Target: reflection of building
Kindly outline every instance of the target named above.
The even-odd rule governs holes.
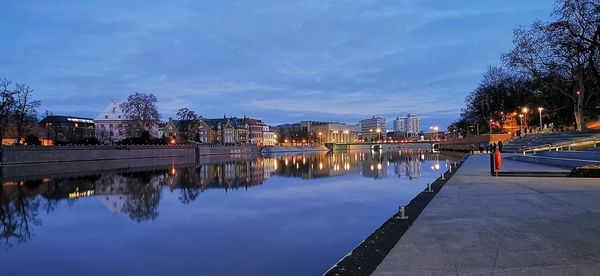
[[[416,157],[411,156],[402,161],[397,161],[394,170],[397,175],[403,177],[407,177],[413,179],[420,177],[423,173],[422,168],[422,162]]]
[[[95,194],[104,206],[110,210],[113,215],[115,215],[122,211],[127,195],[129,192],[127,188],[127,179],[122,176],[118,175],[108,175],[100,178],[97,182],[95,189]]]
[[[75,200],[85,197],[97,197],[113,214],[125,212],[132,220],[141,221],[153,219],[159,214],[157,210],[163,192],[179,193],[178,199],[185,204],[194,200],[206,189],[219,189],[230,190],[245,189],[262,184],[273,175],[309,179],[347,175],[351,174],[378,179],[387,177],[389,167],[393,166],[395,174],[413,179],[423,175],[422,167],[425,160],[431,161],[432,170],[445,170],[445,165],[441,162],[438,154],[430,154],[420,150],[409,150],[407,151],[361,152],[347,152],[331,154],[324,154],[289,156],[277,158],[249,158],[241,160],[229,160],[225,162],[192,165],[185,167],[170,167],[144,171],[128,170],[88,176],[68,177],[57,177],[26,181],[5,179],[2,188],[0,203],[4,204],[8,201],[35,199],[40,194],[50,201],[70,199]],[[446,164],[452,161],[446,160]]]
[[[362,165],[362,176],[372,178],[379,179],[387,177],[387,172],[388,162],[386,158],[379,153],[375,153],[375,154],[367,157],[364,161]]]

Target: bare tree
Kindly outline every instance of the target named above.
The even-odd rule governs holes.
[[[0,144],[4,136],[4,134],[7,128],[8,122],[14,108],[15,101],[14,96],[16,92],[11,89],[11,81],[5,78],[0,80]]]
[[[528,29],[519,28],[514,32],[514,49],[504,56],[506,62],[514,68],[521,69],[523,73],[528,74],[532,78],[543,82],[548,92],[557,92],[563,95],[572,102],[577,130],[585,130],[584,115],[584,105],[592,100],[592,93],[586,93],[586,81],[590,74],[586,52],[580,39],[571,37],[565,30],[564,22],[558,22],[546,24],[538,21]]]
[[[178,110],[177,115],[179,122],[178,130],[182,141],[186,142],[189,140],[194,139],[194,128],[196,125],[197,121],[196,121],[198,117],[195,112],[187,108],[182,108]]]
[[[558,0],[555,4],[554,15],[558,17],[558,22],[562,22],[560,25],[569,36],[578,40],[586,53],[588,65],[596,79],[600,81],[600,66],[599,62],[600,54],[600,0]]]
[[[158,101],[157,97],[150,93],[141,93],[137,92],[134,94],[129,96],[126,102],[122,103],[121,106],[126,118],[131,121],[125,126],[128,136],[129,137],[137,137],[141,135],[144,130],[149,130],[156,125],[160,118],[160,116],[156,104]]]
[[[40,101],[32,99],[32,94],[33,90],[29,86],[25,84],[17,84],[16,86],[15,95],[16,97],[14,109],[14,120],[16,131],[16,144],[20,144],[21,140],[24,136],[29,130],[37,121],[37,113],[36,108],[40,106]]]

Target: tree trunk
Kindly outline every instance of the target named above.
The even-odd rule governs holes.
[[[583,119],[584,119],[584,112],[583,107],[585,88],[583,76],[582,69],[580,69],[580,73],[578,75],[577,87],[577,91],[575,91],[575,98],[574,109],[576,124],[576,131],[582,131],[587,130],[587,126]]]

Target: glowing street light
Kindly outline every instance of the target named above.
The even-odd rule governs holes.
[[[520,129],[524,128],[523,127],[523,114],[519,114],[520,122]]]
[[[525,106],[522,110],[524,116],[523,116],[525,124],[525,127],[527,127],[527,115],[529,111],[530,110],[526,107]]]
[[[437,126],[431,126],[430,129],[433,130],[434,134],[434,139],[437,139],[438,138],[437,135],[438,137],[437,132],[439,131],[439,127]]]

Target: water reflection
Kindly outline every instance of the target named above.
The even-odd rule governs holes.
[[[50,214],[56,210],[59,202],[66,201],[70,206],[77,200],[85,198],[96,198],[112,215],[125,214],[133,221],[140,223],[156,220],[160,216],[159,207],[164,191],[178,195],[179,202],[186,205],[190,204],[199,198],[203,192],[209,189],[220,189],[227,193],[232,190],[245,189],[260,185],[273,176],[307,179],[315,179],[341,176],[355,173],[363,178],[384,179],[392,175],[409,180],[419,179],[424,173],[424,162],[428,160],[432,170],[440,169],[440,158],[451,158],[446,156],[418,151],[410,152],[355,152],[331,154],[288,156],[276,158],[264,158],[260,157],[224,162],[183,166],[173,166],[151,170],[114,172],[94,175],[44,178],[32,180],[4,179],[0,191],[0,219],[2,230],[0,234],[4,247],[10,248],[17,244],[31,239],[33,229],[42,223],[40,213]]]

